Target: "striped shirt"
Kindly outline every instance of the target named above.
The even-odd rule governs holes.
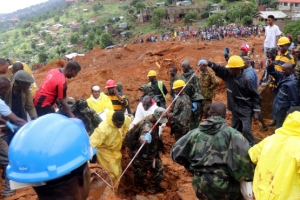
[[[283,54],[279,53],[278,54],[275,59],[274,64],[275,62],[275,69],[280,72],[282,72],[282,66],[283,64],[288,62],[292,64],[294,67],[295,65],[295,61],[293,56],[287,51],[287,52]]]
[[[126,95],[121,95],[119,92],[119,94],[121,97],[121,99],[122,97],[121,102],[116,95],[110,95],[107,93],[106,95],[108,96],[112,103],[114,111],[121,111],[125,110],[122,108],[128,106],[128,101],[126,97],[124,96]]]

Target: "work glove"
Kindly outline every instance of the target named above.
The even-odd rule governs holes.
[[[152,139],[152,137],[150,133],[148,131],[148,134],[147,132],[144,138],[144,139],[148,144],[151,143]]]
[[[198,103],[196,102],[192,102],[192,107],[193,105],[192,111],[195,112],[198,108]]]
[[[13,124],[8,121],[7,120],[6,125],[11,131],[12,132],[14,133],[19,127],[19,126]]]

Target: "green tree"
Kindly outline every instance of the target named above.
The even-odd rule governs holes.
[[[88,32],[88,27],[86,23],[85,23],[81,25],[80,28],[80,33],[84,35]]]
[[[103,33],[100,37],[100,47],[103,49],[108,46],[113,45],[113,40],[112,36],[108,33]]]
[[[70,38],[71,45],[72,44],[76,44],[79,40],[79,34],[76,32],[72,34]]]
[[[137,11],[139,12],[144,9],[146,8],[146,4],[142,2],[137,2],[135,5]]]
[[[93,32],[89,32],[88,36],[88,40],[94,41],[95,39],[95,33]]]
[[[54,16],[54,22],[56,23],[60,21],[60,20],[59,16]]]
[[[85,47],[89,49],[90,50],[92,50],[95,45],[95,42],[92,40],[90,40],[88,39],[85,44]]]
[[[97,11],[101,9],[103,6],[98,2],[96,3],[92,6],[93,11],[96,13],[97,13]]]
[[[208,18],[209,17],[209,13],[210,12],[206,11],[202,13],[201,14],[201,18],[204,19]]]
[[[96,31],[96,35],[99,36],[103,33],[103,30],[101,28],[97,28]]]
[[[52,36],[49,34],[47,34],[46,37],[46,42],[47,44],[51,44],[53,39],[52,40]]]
[[[159,7],[153,10],[152,19],[153,24],[154,22],[155,27],[159,27],[160,25],[161,18],[162,20],[166,15],[165,10],[161,7]]]
[[[216,13],[212,15],[206,20],[207,25],[209,26],[216,25],[216,26],[221,25],[222,22],[224,17],[225,17],[225,14],[223,13]]]
[[[226,18],[231,22],[235,22],[238,18],[239,22],[243,17],[247,16],[251,16],[257,12],[258,10],[258,9],[257,5],[251,2],[246,3],[242,2],[243,3],[239,2],[241,3],[237,3],[231,8],[230,8],[226,14]]]
[[[253,21],[253,18],[249,16],[244,16],[241,21],[244,26],[247,26],[252,25]]]
[[[19,32],[17,30],[14,35],[14,38],[17,39],[18,39],[19,35]]]
[[[7,58],[9,54],[8,50],[4,50],[2,53],[2,55],[6,58]]]
[[[43,63],[47,61],[48,55],[46,53],[42,52],[41,51],[38,55],[39,61],[41,63]]]
[[[296,21],[286,24],[284,28],[284,33],[287,34],[292,34],[294,36],[300,35],[300,20],[296,20]],[[297,43],[297,37],[292,37],[294,38],[293,41],[293,42]]]
[[[131,6],[135,6],[139,1],[140,3],[140,0],[132,0],[130,3]]]
[[[190,11],[185,15],[184,19],[184,23],[187,24],[194,22],[197,18],[198,17],[198,13],[195,11],[192,10]]]
[[[41,37],[44,38],[45,38],[47,34],[44,30],[42,33],[41,31]]]
[[[26,50],[27,49],[27,45],[25,44],[24,43],[21,47],[22,50]]]
[[[34,41],[31,42],[31,47],[32,49],[36,49],[36,42]]]

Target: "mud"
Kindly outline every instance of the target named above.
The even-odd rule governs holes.
[[[96,84],[100,85],[101,89],[106,93],[105,84],[108,79],[112,79],[123,83],[124,93],[131,99],[131,109],[135,111],[140,94],[138,88],[147,82],[147,72],[152,69],[158,71],[158,79],[163,81],[169,90],[169,67],[174,65],[179,69],[178,73],[181,74],[181,62],[186,59],[190,61],[192,67],[196,68],[199,59],[206,59],[221,64],[225,65],[223,50],[225,46],[228,46],[232,55],[240,53],[239,48],[242,44],[246,43],[255,48],[255,53],[254,60],[258,60],[263,58],[263,54],[262,50],[263,38],[253,38],[225,39],[224,41],[202,42],[197,43],[195,39],[188,39],[185,43],[171,42],[163,42],[136,44],[128,44],[121,48],[105,50],[96,47],[89,53],[82,57],[75,58],[83,68],[76,78],[68,80],[68,96],[72,96],[76,99],[81,97],[88,98],[90,95],[90,89],[92,85]],[[191,200],[196,199],[194,192],[191,185],[192,178],[192,174],[188,172],[181,166],[173,162],[169,155],[170,150],[175,141],[169,134],[169,128],[165,128],[163,135],[163,139],[167,151],[161,157],[165,170],[164,179],[160,185],[162,189],[159,193],[152,195],[146,192],[136,193],[132,191],[133,181],[133,176],[131,167],[121,180],[119,189],[115,194],[97,178],[93,177],[91,190],[89,199],[153,199],[167,200],[172,199],[177,200],[182,199]],[[45,65],[33,74],[38,85],[40,85],[48,71],[55,68],[64,66],[67,62],[60,60]],[[36,199],[36,196],[31,188],[19,189],[16,195],[6,199]],[[273,133],[275,129],[271,128],[266,132],[263,132],[258,122],[253,122],[253,132],[256,137],[263,138]],[[226,91],[225,84],[221,81],[215,100],[226,103]],[[124,169],[130,160],[126,149],[122,150],[123,155],[122,166]],[[230,125],[230,115],[229,111],[227,115],[227,120]],[[257,70],[260,78],[262,71]]]

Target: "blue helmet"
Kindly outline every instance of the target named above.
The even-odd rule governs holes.
[[[70,119],[62,115],[56,114],[48,114],[26,124],[16,133],[8,149],[9,164],[7,167],[7,174],[8,178],[16,182],[25,183],[39,183],[51,180],[64,176],[85,163],[97,152],[90,144],[90,141],[87,133],[81,120],[77,119]]]

